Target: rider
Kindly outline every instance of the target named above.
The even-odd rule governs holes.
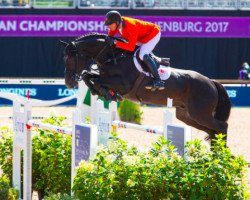
[[[146,86],[147,89],[156,88],[160,90],[165,89],[164,82],[160,78],[158,71],[157,66],[153,59],[149,55],[159,41],[161,36],[160,27],[152,23],[132,18],[122,16],[118,11],[112,10],[114,11],[110,11],[106,14],[105,25],[109,27],[108,35],[113,36],[116,34],[120,34],[122,38],[126,39],[128,41],[127,43],[110,39],[109,42],[119,48],[130,51],[134,51],[136,46],[139,45],[140,47],[139,57],[146,65],[153,76],[154,80],[152,85]]]

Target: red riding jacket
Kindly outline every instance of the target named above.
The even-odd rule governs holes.
[[[126,17],[122,17],[122,31],[121,37],[129,41],[126,43],[117,40],[116,47],[126,50],[130,51],[134,51],[137,42],[144,44],[146,43],[156,36],[160,31],[160,27],[152,23],[132,18]],[[113,31],[109,30],[108,35],[113,37],[116,33],[120,34],[119,30]]]

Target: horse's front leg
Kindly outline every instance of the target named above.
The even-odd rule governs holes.
[[[91,94],[94,95],[100,95],[99,88],[99,87],[92,81],[96,79],[96,76],[92,76],[91,74],[87,73],[83,75],[82,78],[82,79],[90,90]]]
[[[96,83],[97,83],[103,86],[104,87],[111,89],[112,91],[116,91],[118,92],[126,90],[128,86],[124,83],[123,78],[120,76],[112,76],[108,77],[101,77],[97,79]]]
[[[99,85],[100,89],[99,90],[102,94],[106,94],[106,99],[116,101],[122,101],[123,98],[122,97],[120,93],[120,91],[122,91],[124,90],[124,86],[121,83],[121,78],[117,76],[109,78],[104,77],[100,77],[96,79],[95,80],[95,85]]]
[[[92,86],[97,92],[98,90],[98,95],[104,98],[109,101],[121,101],[122,99],[121,95],[119,95],[116,91],[112,91],[114,90],[108,87],[104,84],[103,86],[102,82],[102,78],[100,77],[97,78],[95,78],[91,79],[92,84],[91,88]]]

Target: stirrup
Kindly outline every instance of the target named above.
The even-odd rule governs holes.
[[[157,79],[153,81],[153,87],[159,90],[161,90],[165,89],[165,86],[163,81],[159,79]]]
[[[150,90],[153,88],[153,85],[147,85],[146,84],[145,89]]]
[[[146,85],[145,88],[146,89],[153,91],[155,91],[157,88],[157,90],[161,90],[165,89],[165,86],[163,81],[161,80],[156,79],[155,81],[154,79],[151,85]]]

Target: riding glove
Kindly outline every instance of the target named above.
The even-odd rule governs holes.
[[[114,44],[118,41],[116,39],[111,37],[107,37],[107,43],[111,46],[116,45]]]

